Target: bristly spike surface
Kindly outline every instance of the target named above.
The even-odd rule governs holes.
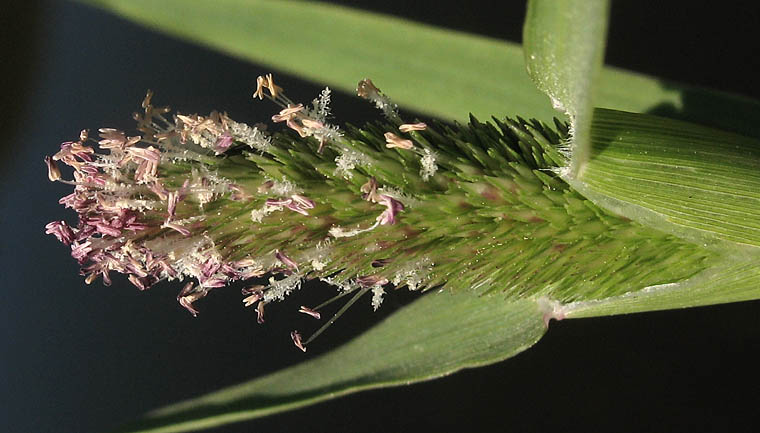
[[[213,111],[209,116],[176,115],[174,124],[164,119],[168,109],[154,108],[146,98],[144,115],[136,116],[142,136],[129,136],[115,129],[101,129],[100,153],[87,145],[86,133],[77,141],[63,143],[59,152],[47,160],[51,181],[62,178],[55,160],[72,167],[74,192],[59,201],[79,214],[76,227],[59,220],[48,224],[47,231],[69,247],[89,283],[100,275],[108,285],[111,271],[123,273],[142,291],[162,280],[193,278],[177,298],[181,305],[195,315],[194,302],[234,281],[267,278],[269,282],[246,294],[245,305],[255,305],[261,322],[265,304],[280,300],[301,287],[304,280],[321,279],[337,285],[342,293],[373,291],[372,306],[378,308],[391,285],[419,291],[437,287],[497,294],[505,298],[541,297],[559,302],[600,299],[660,284],[682,281],[702,270],[711,253],[598,208],[555,175],[565,161],[562,148],[568,133],[567,125],[557,121],[554,130],[536,120],[498,119],[485,124],[472,117],[468,125],[403,123],[368,79],[360,88],[371,101],[388,109],[391,121],[341,129],[329,124],[329,88],[307,109],[289,100],[270,75],[259,79],[255,97],[269,97],[284,109],[274,116],[291,130],[272,135]]]

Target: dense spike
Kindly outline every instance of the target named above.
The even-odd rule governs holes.
[[[146,136],[132,139],[117,131],[105,130],[100,146],[111,153],[98,155],[82,141],[65,144],[55,158],[75,167],[76,192],[63,202],[77,210],[81,221],[75,230],[62,223],[51,223],[48,229],[71,247],[89,281],[112,270],[124,273],[142,290],[163,279],[193,277],[199,285],[185,288],[177,299],[195,315],[192,303],[212,289],[270,273],[269,284],[247,294],[246,306],[257,302],[261,321],[265,304],[282,298],[300,287],[302,280],[322,278],[338,286],[342,292],[374,289],[373,305],[379,305],[385,284],[422,291],[436,286],[480,292],[501,292],[505,297],[547,296],[562,302],[602,298],[658,284],[682,280],[700,271],[709,253],[600,209],[573,190],[553,172],[565,161],[559,150],[567,137],[567,124],[556,122],[556,132],[536,120],[494,119],[495,124],[480,122],[473,116],[469,125],[434,124],[403,133],[392,123],[373,123],[341,131],[325,122],[325,110],[309,111],[289,102],[276,86],[277,98],[285,108],[273,118],[285,122],[295,131],[271,136],[221,115],[179,116],[174,124],[165,121],[149,103],[140,124]],[[661,266],[676,261],[679,266]]]

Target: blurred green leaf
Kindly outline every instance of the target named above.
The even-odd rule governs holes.
[[[415,23],[400,19],[317,2],[250,0],[228,0],[206,1],[168,0],[159,2],[144,0],[99,0],[92,3],[153,28],[203,44],[229,54],[275,68],[352,94],[359,80],[369,77],[397,103],[407,108],[442,117],[466,120],[469,110],[486,117],[494,114],[527,113],[550,120],[555,114],[525,73],[521,46]],[[251,85],[255,85],[255,76],[269,71],[251,70]]]
[[[127,432],[177,432],[198,430],[293,409],[362,390],[410,383],[440,377],[465,368],[475,367],[506,359],[532,346],[545,332],[545,324],[536,302],[529,300],[506,302],[496,297],[478,297],[467,291],[447,292],[426,294],[365,333],[343,346],[317,358],[251,381],[155,411],[139,422],[120,431]]]
[[[154,29],[210,47],[233,56],[269,66],[352,94],[357,81],[368,76],[402,107],[442,118],[466,121],[469,111],[481,118],[511,116],[534,117],[549,123],[556,114],[547,97],[537,90],[526,73],[522,47],[517,44],[440,28],[391,17],[318,2],[250,0],[164,0],[159,2],[147,0],[84,0],[92,4]],[[760,104],[753,100],[661,81],[647,76],[607,67],[603,70],[597,83],[595,105],[633,112],[656,112],[661,114],[760,137]],[[251,77],[252,87],[257,75],[268,71],[255,70]]]
[[[570,0],[559,2],[551,0],[530,0],[528,6],[523,35],[525,60],[529,74],[539,88],[550,97],[553,107],[569,115],[572,126],[572,156],[569,173],[573,178],[580,174],[588,157],[590,146],[589,136],[594,104],[594,93],[598,75],[603,63],[609,8],[607,0]]]

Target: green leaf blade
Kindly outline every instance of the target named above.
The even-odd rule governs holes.
[[[697,243],[704,243],[729,252],[747,249],[756,251],[760,244],[760,168],[760,142],[738,135],[661,117],[629,113],[597,108],[591,132],[592,144],[591,156],[581,181],[571,182],[574,187],[597,204],[645,224]]]
[[[156,30],[200,44],[230,55],[298,75],[319,84],[350,93],[359,79],[370,77],[401,106],[444,119],[466,121],[470,112],[481,118],[519,115],[528,118],[532,117],[550,123],[557,114],[543,93],[537,89],[528,76],[521,46],[513,43],[444,29],[378,14],[318,2],[246,0],[217,0],[213,2],[181,0],[83,0],[89,3]],[[760,137],[760,103],[744,98],[663,81],[644,75],[607,67],[599,74],[594,105],[632,112],[656,111],[673,117]],[[267,71],[252,71],[251,86],[256,75]]]
[[[506,302],[497,296],[479,297],[468,291],[429,293],[347,344],[320,357],[251,381],[155,411],[140,422],[119,431],[126,432],[178,432],[198,430],[259,417],[293,409],[362,390],[410,383],[440,377],[462,369],[485,365],[511,357],[533,345],[546,331],[542,313],[534,300]]]
[[[647,226],[676,236],[719,256],[709,260],[705,270],[686,280],[653,286],[601,300],[576,302],[565,305],[565,317],[587,317],[681,308],[760,299],[760,269],[757,265],[760,247],[760,142],[739,135],[662,117],[596,108],[591,131],[592,145],[591,154],[582,179],[568,182],[587,198],[599,206]]]

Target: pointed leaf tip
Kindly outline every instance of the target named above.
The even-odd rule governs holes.
[[[317,358],[263,377],[155,411],[141,421],[120,431],[135,433],[192,431],[255,418],[301,407],[362,390],[406,384],[447,375],[462,369],[480,366],[500,361],[515,355],[536,343],[546,330],[542,313],[534,300],[506,302],[498,295],[481,297],[464,290],[456,293],[444,292],[426,294],[365,333],[343,346]]]

